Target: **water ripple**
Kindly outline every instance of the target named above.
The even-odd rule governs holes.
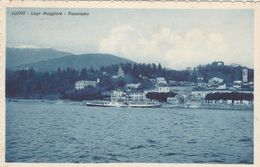
[[[142,145],[138,145],[136,146],[131,147],[128,149],[132,150],[145,148],[146,147]]]

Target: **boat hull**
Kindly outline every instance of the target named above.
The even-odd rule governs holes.
[[[135,108],[153,108],[160,107],[160,104],[128,104],[128,107]]]
[[[101,102],[97,101],[99,102],[87,102],[86,105],[92,107],[122,107],[139,108],[151,108],[160,107],[160,104],[158,103],[142,103],[144,104],[138,103],[131,103],[115,102],[109,102],[99,101]]]

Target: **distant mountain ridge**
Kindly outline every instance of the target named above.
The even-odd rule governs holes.
[[[41,61],[49,60],[55,58],[60,58],[64,56],[71,55],[72,55],[72,53],[60,51],[50,48],[36,48],[30,47],[32,48],[26,47],[28,48],[22,47],[7,47],[6,50],[6,67],[8,68],[12,68],[16,67],[20,65],[34,63]]]
[[[84,68],[89,69],[87,68],[91,68],[97,69],[103,66],[108,66],[113,64],[128,63],[136,63],[127,59],[121,58],[111,54],[102,54],[96,53],[84,54],[78,55],[49,48],[6,48],[6,67],[13,70],[22,69],[27,69],[33,67],[37,71],[43,71],[41,72],[50,71],[55,71],[59,68],[61,69],[72,68],[80,70]]]
[[[99,69],[102,66],[108,66],[113,64],[128,63],[133,63],[135,62],[122,58],[109,54],[83,54],[81,55],[74,55],[66,56],[45,61],[41,61],[34,63],[17,66],[16,69],[21,69],[33,67],[36,71],[55,71],[59,68],[61,69],[72,68],[80,70],[84,68],[88,69],[89,68]]]

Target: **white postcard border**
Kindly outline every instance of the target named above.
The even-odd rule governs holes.
[[[254,112],[254,164],[248,166],[259,166],[260,164],[259,160],[260,150],[259,137],[260,139],[260,112],[260,86],[259,88],[260,79],[259,75],[260,69],[260,65],[257,63],[260,62],[260,4],[253,2],[183,2],[143,2],[137,1],[125,2],[127,1],[115,2],[111,1],[111,2],[104,1],[98,2],[96,1],[92,2],[62,1],[10,1],[0,1],[0,46],[1,50],[0,55],[0,65],[1,69],[0,80],[1,84],[0,91],[0,105],[1,109],[0,116],[0,134],[1,138],[0,143],[0,166],[12,167],[13,166],[31,166],[35,167],[60,166],[96,166],[100,167],[107,166],[113,166],[117,167],[126,166],[186,166],[247,166],[249,165],[238,164],[234,165],[209,164],[189,164],[145,163],[111,163],[107,164],[99,163],[78,164],[62,163],[63,164],[54,163],[5,163],[5,39],[6,35],[5,24],[5,12],[7,7],[29,7],[52,8],[128,8],[126,9],[132,8],[147,9],[151,8],[153,9],[157,8],[164,9],[253,9],[254,11],[254,73],[254,80],[255,85],[254,94],[255,99],[254,100],[255,105]]]

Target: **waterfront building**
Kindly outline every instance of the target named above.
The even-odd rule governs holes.
[[[78,81],[75,82],[75,89],[78,90],[84,89],[85,87],[90,86],[96,87],[97,83],[99,83],[99,79],[97,79],[97,81],[82,80]]]
[[[115,91],[111,91],[111,100],[114,101],[139,101],[146,100],[146,93],[139,91],[133,91],[127,92],[119,90],[113,90]]]
[[[146,94],[144,92],[136,91],[134,92],[130,92],[126,95],[128,95],[128,99],[132,101],[139,101],[146,100]]]
[[[126,99],[125,92],[120,90],[113,90],[115,91],[111,91],[111,101],[121,101]]]
[[[174,104],[179,104],[179,101],[177,97],[176,96],[174,97],[168,97],[167,99],[167,103]]]
[[[170,88],[169,86],[169,91],[177,94],[180,94],[189,96],[191,94],[193,87],[191,86],[171,86]]]

